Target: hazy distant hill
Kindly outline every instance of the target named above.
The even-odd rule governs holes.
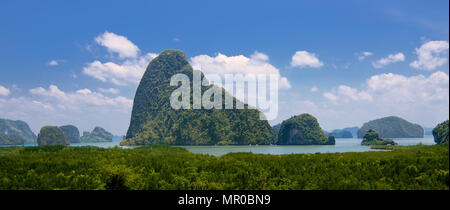
[[[23,139],[25,144],[28,143],[35,143],[37,138],[28,125],[28,124],[23,121],[17,120],[16,121],[12,120],[4,119],[0,119],[0,133],[1,133],[8,136],[18,136],[16,137],[15,137],[15,141],[19,138]],[[7,138],[11,138],[13,137],[9,137]],[[1,145],[1,140],[0,143]]]
[[[422,138],[424,135],[424,129],[420,125],[409,122],[399,117],[394,116],[390,116],[370,121],[366,123],[359,129],[358,134],[358,138],[362,138],[368,130],[372,129],[379,133],[380,137],[385,138]]]
[[[59,127],[64,133],[67,137],[70,143],[79,143],[80,141],[80,134],[78,128],[72,125],[67,125]]]
[[[113,139],[113,135],[104,129],[100,127],[95,127],[93,131],[91,132],[83,132],[83,136],[80,138],[80,142],[111,142]]]
[[[358,136],[357,132],[358,134],[359,127],[355,127],[357,126],[353,127],[348,127],[341,129],[336,129],[328,133],[332,133],[336,134],[339,133],[343,131],[347,131],[351,133],[352,137],[356,138]],[[336,138],[341,138],[339,137],[338,137],[335,135]],[[348,135],[347,133],[346,135]]]

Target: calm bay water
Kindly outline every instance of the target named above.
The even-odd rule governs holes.
[[[232,152],[251,152],[257,154],[282,154],[305,153],[314,153],[359,152],[371,151],[370,147],[360,145],[362,139],[352,138],[354,139],[336,138],[336,145],[310,146],[280,146],[276,145],[268,146],[196,146],[179,146],[185,148],[191,152],[202,154],[208,154],[216,156],[220,156]],[[433,136],[427,135],[423,138],[393,138],[399,145],[415,145],[421,143],[427,145],[431,145],[435,144]],[[112,142],[86,143],[74,143],[70,146],[95,146],[107,148],[117,146],[119,145],[120,141],[114,141]],[[27,144],[24,146],[36,146],[33,144]],[[0,146],[7,146],[5,145],[0,145]]]
[[[191,152],[196,153],[204,154],[208,154],[216,156],[220,156],[232,152],[249,152],[257,154],[283,154],[306,153],[328,153],[359,152],[372,151],[369,146],[362,146],[361,143],[362,139],[352,138],[353,139],[345,138],[336,138],[336,145],[292,146],[280,146],[276,145],[270,146],[205,146],[181,146]],[[393,140],[400,145],[416,145],[420,143],[427,145],[431,145],[435,144],[433,136],[426,136],[423,138],[394,138]]]

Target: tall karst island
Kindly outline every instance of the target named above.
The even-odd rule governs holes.
[[[170,85],[171,77],[177,74],[185,74],[192,82],[194,71],[183,52],[178,50],[165,50],[150,62],[140,82],[135,95],[130,125],[126,137],[121,141],[120,145],[138,145],[159,144],[182,145],[238,145],[259,144],[263,145],[273,143],[275,137],[272,129],[267,120],[260,120],[260,111],[256,109],[248,109],[248,105],[245,105],[245,109],[236,109],[235,104],[240,101],[233,97],[234,109],[188,109],[172,109],[170,102],[171,93],[179,87]],[[201,89],[202,94],[211,88],[219,88],[223,95],[228,94],[224,89],[210,85],[202,86]],[[191,84],[190,100],[192,106],[193,85]],[[204,75],[200,74],[203,80]]]

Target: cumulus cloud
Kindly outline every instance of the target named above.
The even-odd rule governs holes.
[[[134,85],[139,82],[149,62],[158,55],[154,53],[148,53],[144,55],[141,55],[138,47],[125,37],[110,32],[106,32],[95,38],[97,44],[105,47],[110,53],[116,53],[119,55],[120,61],[111,61],[103,62],[99,60],[96,60],[87,64],[83,69],[83,73],[103,82],[109,82],[119,86]]]
[[[311,86],[310,92],[317,92],[318,90],[319,89],[315,86],[313,86],[312,88]]]
[[[83,69],[83,73],[99,80],[103,82],[110,82],[117,85],[122,86],[129,84],[137,84],[140,80],[148,64],[151,60],[158,55],[153,53],[148,53],[147,55],[141,56],[137,58],[127,59],[120,63],[110,62],[102,62],[97,60],[88,64]]]
[[[97,89],[101,92],[105,93],[118,94],[119,92],[119,90],[114,88],[110,88],[106,89],[102,88]]]
[[[80,131],[92,130],[96,126],[101,126],[110,131],[116,134],[124,134],[129,123],[129,118],[131,114],[132,100],[122,96],[108,97],[98,92],[85,88],[72,91],[64,91],[55,85],[51,85],[47,88],[37,87],[29,90],[29,95],[25,96],[0,99],[0,116],[10,119],[18,119],[26,121],[32,127],[33,131],[38,132],[41,127],[45,125],[58,125],[73,124],[80,128]]]
[[[366,52],[357,53],[358,60],[362,61],[363,60],[367,57],[372,56],[373,54],[372,52],[364,51]]]
[[[56,60],[50,60],[52,61],[47,62],[47,66],[55,66],[59,65],[59,62]]]
[[[410,63],[410,66],[417,69],[434,70],[438,67],[443,66],[448,60],[449,41],[430,41],[423,44],[420,48],[415,48],[415,52],[418,58],[418,59]]]
[[[449,76],[444,72],[439,71],[427,76],[422,75],[406,76],[398,74],[390,73],[374,75],[367,79],[362,88],[358,89],[342,85],[323,94],[326,104],[320,108],[326,112],[332,112],[336,114],[334,117],[328,116],[323,117],[329,121],[335,119],[348,119],[352,118],[352,122],[347,123],[362,123],[377,118],[392,115],[403,117],[426,126],[433,126],[442,121],[448,119],[449,95]]]
[[[118,54],[120,58],[135,58],[138,56],[139,52],[139,48],[126,37],[109,32],[106,31],[95,38],[95,42],[100,45],[106,47],[109,52],[112,53],[116,53]]]
[[[448,101],[448,93],[449,77],[446,73],[438,71],[432,74],[428,77],[421,75],[413,76],[409,77],[391,73],[376,75],[368,79],[366,83],[368,88],[368,91],[379,96],[376,98],[382,98],[385,102],[412,103],[410,102],[419,103],[426,103],[440,101]]]
[[[0,96],[8,96],[10,94],[10,90],[9,89],[5,87],[0,85]]]
[[[190,58],[190,62],[195,70],[201,70],[205,74],[215,74],[219,75],[232,74],[252,74],[256,75],[261,74],[275,74],[279,76],[279,87],[283,89],[288,89],[291,87],[289,82],[287,78],[280,76],[280,72],[277,68],[270,64],[269,58],[265,53],[256,52],[249,57],[243,55],[233,56],[227,56],[220,53],[214,57],[207,55],[201,55]]]
[[[364,101],[371,102],[373,99],[371,95],[366,91],[360,91],[358,90],[345,85],[341,85],[337,88],[338,89],[331,92],[325,92],[323,95],[325,98],[333,102],[345,102],[343,103],[358,101]]]
[[[312,53],[305,51],[298,51],[292,56],[291,65],[293,67],[298,67],[303,68],[305,67],[318,68],[323,66],[323,62],[322,62],[318,59],[314,53]]]
[[[405,57],[403,53],[397,53],[395,54],[389,54],[387,57],[383,58],[380,59],[372,63],[373,67],[376,68],[383,68],[383,67],[392,63],[400,62],[405,60]]]
[[[100,93],[92,91],[86,88],[84,89],[80,89],[74,92],[67,93],[62,91],[55,85],[50,85],[48,89],[41,87],[34,88],[29,90],[32,95],[41,96],[40,99],[51,104],[63,110],[69,110],[82,111],[82,109],[91,106],[111,106],[114,110],[118,111],[122,111],[126,112],[131,108],[132,104],[132,100],[126,98],[121,96],[118,96],[114,98],[107,97]]]

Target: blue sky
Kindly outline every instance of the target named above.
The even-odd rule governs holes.
[[[210,68],[205,61],[217,61],[219,55],[224,55],[226,60],[241,55],[249,59],[256,53],[262,53],[269,58],[263,61],[288,80],[290,87],[280,90],[280,107],[279,118],[270,123],[277,123],[293,115],[308,112],[316,116],[324,129],[331,129],[352,126],[359,126],[366,121],[389,115],[396,115],[428,127],[449,118],[448,78],[449,2],[445,1],[167,1],[163,2],[137,1],[0,1],[0,118],[19,119],[27,121],[35,132],[45,125],[75,124],[82,130],[90,130],[97,125],[102,126],[116,134],[124,134],[129,124],[130,101],[133,97],[137,85],[134,74],[122,76],[107,73],[108,69],[104,69],[101,77],[97,69],[86,70],[97,60],[102,66],[108,62],[116,64],[126,70],[139,67],[139,58],[143,61],[165,49],[182,49],[190,59],[202,55],[209,56],[195,62],[204,69]],[[129,41],[124,43],[138,48],[136,56],[120,57],[120,51],[98,41],[107,38],[104,34],[110,34],[114,38],[120,37]],[[251,71],[253,67],[243,64],[241,71]],[[121,80],[122,84],[114,83],[112,79]],[[302,55],[294,59],[297,52]]]

